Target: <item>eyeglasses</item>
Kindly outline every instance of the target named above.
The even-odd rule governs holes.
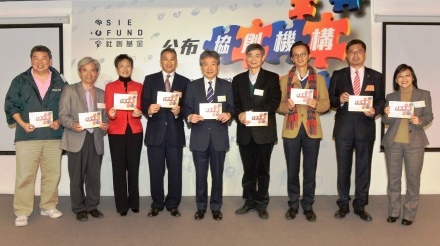
[[[291,56],[295,59],[298,59],[299,57],[304,58],[309,54],[302,52],[304,53],[297,54],[293,54],[293,56]]]
[[[365,50],[355,50],[357,51],[353,50],[349,50],[347,54],[350,56],[352,56],[356,54],[357,55],[361,55],[365,53]]]

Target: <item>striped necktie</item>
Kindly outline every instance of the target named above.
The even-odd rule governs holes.
[[[360,84],[360,80],[358,70],[355,71],[355,76],[353,86],[353,90],[355,95],[358,96],[360,93],[361,89]]]
[[[170,92],[171,85],[170,84],[170,80],[169,82],[170,75],[166,75],[165,86],[166,92]]]
[[[208,103],[212,103],[213,101],[213,96],[214,94],[212,86],[212,81],[207,82],[209,83],[209,89],[208,87],[206,98],[207,96],[207,101]]]

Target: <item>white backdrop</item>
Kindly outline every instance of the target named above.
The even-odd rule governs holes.
[[[10,2],[0,3],[0,16],[35,16],[36,12],[46,16],[72,15],[72,23],[65,25],[65,56],[64,63],[72,65],[70,72],[66,66],[65,76],[71,83],[79,81],[75,67],[77,60],[86,55],[105,60],[102,64],[103,71],[100,76],[98,86],[104,87],[106,81],[114,80],[116,76],[112,63],[115,56],[120,53],[132,54],[127,49],[115,50],[99,50],[90,46],[90,36],[83,30],[81,35],[78,30],[87,28],[90,35],[94,19],[100,18],[123,19],[131,15],[133,19],[148,20],[145,26],[135,21],[132,25],[140,25],[144,32],[146,45],[143,49],[135,49],[135,69],[133,78],[141,82],[146,74],[159,71],[159,54],[165,41],[169,39],[177,39],[181,46],[181,41],[189,38],[201,40],[197,54],[190,56],[179,55],[179,63],[178,72],[192,79],[201,77],[197,63],[203,41],[211,39],[213,27],[230,25],[250,26],[253,19],[260,18],[266,25],[281,20],[289,22],[288,12],[291,8],[288,0],[277,0],[235,1],[240,3],[234,6],[234,1],[209,1],[209,5],[218,6],[216,14],[210,14],[210,7],[202,0],[175,1],[165,0],[163,1],[117,1],[81,2],[61,1],[39,2]],[[404,5],[398,10],[394,7],[402,2],[394,0],[390,1],[372,1],[371,6],[364,4],[364,14],[346,14],[350,19],[351,34],[347,37],[341,36],[342,41],[346,41],[355,37],[363,39],[367,44],[367,66],[381,71],[381,24],[372,22],[371,15],[376,13],[391,14],[407,14],[417,11],[421,15],[426,13],[438,15],[440,10],[431,7],[433,0],[420,0],[417,4]],[[333,125],[333,112],[322,117],[324,135],[320,151],[317,175],[317,194],[336,195],[336,160],[334,152],[334,143],[331,137]],[[284,156],[281,141],[274,149],[271,167],[270,195],[286,196],[286,181]],[[240,195],[242,168],[236,145],[232,140],[231,149],[227,155],[226,167],[232,167],[235,172],[226,174],[224,178],[224,195]],[[386,194],[386,173],[383,153],[379,153],[380,125],[377,121],[376,143],[373,157],[372,178],[370,194]],[[437,177],[440,170],[438,164],[439,153],[427,153],[422,178],[421,193],[440,193],[440,182]],[[0,174],[0,193],[13,193],[15,174],[15,156],[0,156],[3,171]],[[185,147],[183,186],[184,195],[194,195],[194,176],[190,151]],[[111,187],[111,166],[109,152],[107,148],[102,168],[102,195],[113,195]],[[144,150],[140,180],[141,195],[149,195],[149,182],[148,165]],[[62,166],[62,176],[59,188],[61,195],[69,195],[69,180],[67,172],[67,158],[63,157]],[[228,65],[221,65],[219,77],[230,78],[237,73],[243,71],[239,62]],[[281,75],[285,74],[291,65],[282,64],[278,65],[264,64],[265,69],[277,72]],[[330,59],[328,71],[331,73],[335,69],[346,66],[345,62]],[[317,15],[325,11],[330,11],[332,6],[326,1],[319,1],[320,5]],[[231,138],[235,135],[235,129],[233,125],[229,131]],[[200,10],[197,16],[192,15],[194,9]],[[180,12],[180,17],[166,18]],[[162,39],[152,38],[157,32]],[[234,12],[228,11],[229,7],[235,8]],[[279,129],[282,117],[278,117]],[[162,21],[158,21],[158,16],[162,16]],[[343,18],[335,14],[336,19]],[[186,26],[180,23],[186,20]],[[200,17],[210,17],[204,20]],[[78,34],[81,38],[77,39]]]

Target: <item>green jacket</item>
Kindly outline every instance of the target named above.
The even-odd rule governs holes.
[[[29,112],[53,111],[53,121],[58,119],[59,100],[61,96],[63,87],[68,84],[61,77],[59,72],[52,67],[50,67],[51,75],[51,83],[45,97],[42,99],[31,73],[31,68],[15,77],[12,82],[6,95],[4,108],[8,125],[16,123],[12,116],[16,113],[20,113],[22,120],[29,124]],[[16,124],[15,141],[38,140],[61,139],[63,128],[61,127],[56,131],[48,127],[40,128],[36,128],[32,133],[27,133],[20,125]]]

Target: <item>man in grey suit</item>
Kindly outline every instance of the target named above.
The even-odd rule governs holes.
[[[212,184],[211,193],[210,206],[214,220],[222,220],[222,214],[220,210],[222,205],[222,178],[226,151],[229,149],[228,122],[234,113],[232,85],[227,81],[217,77],[219,70],[220,61],[219,54],[214,51],[204,51],[200,56],[200,65],[204,77],[196,80],[188,84],[185,96],[185,101],[184,116],[191,128],[190,147],[192,151],[196,174],[196,195],[197,211],[195,214],[195,220],[203,219],[208,204],[207,181],[208,169],[211,169]],[[200,103],[221,103],[222,109],[222,113],[218,115],[216,119],[205,119],[201,114]]]
[[[66,86],[61,96],[59,108],[60,123],[64,126],[64,130],[60,148],[67,151],[68,161],[68,168],[70,180],[70,191],[72,211],[77,215],[76,219],[80,221],[86,221],[88,218],[87,213],[91,213],[92,217],[99,218],[103,217],[102,212],[97,209],[100,197],[100,170],[104,147],[103,139],[109,126],[107,117],[104,111],[105,107],[104,100],[104,91],[94,86],[99,75],[100,67],[99,61],[90,57],[85,57],[78,62],[78,74],[81,81],[75,84]],[[79,113],[85,113],[88,112],[96,112],[102,116],[102,120],[98,128],[84,129],[79,122]],[[84,192],[84,182],[86,192]]]

